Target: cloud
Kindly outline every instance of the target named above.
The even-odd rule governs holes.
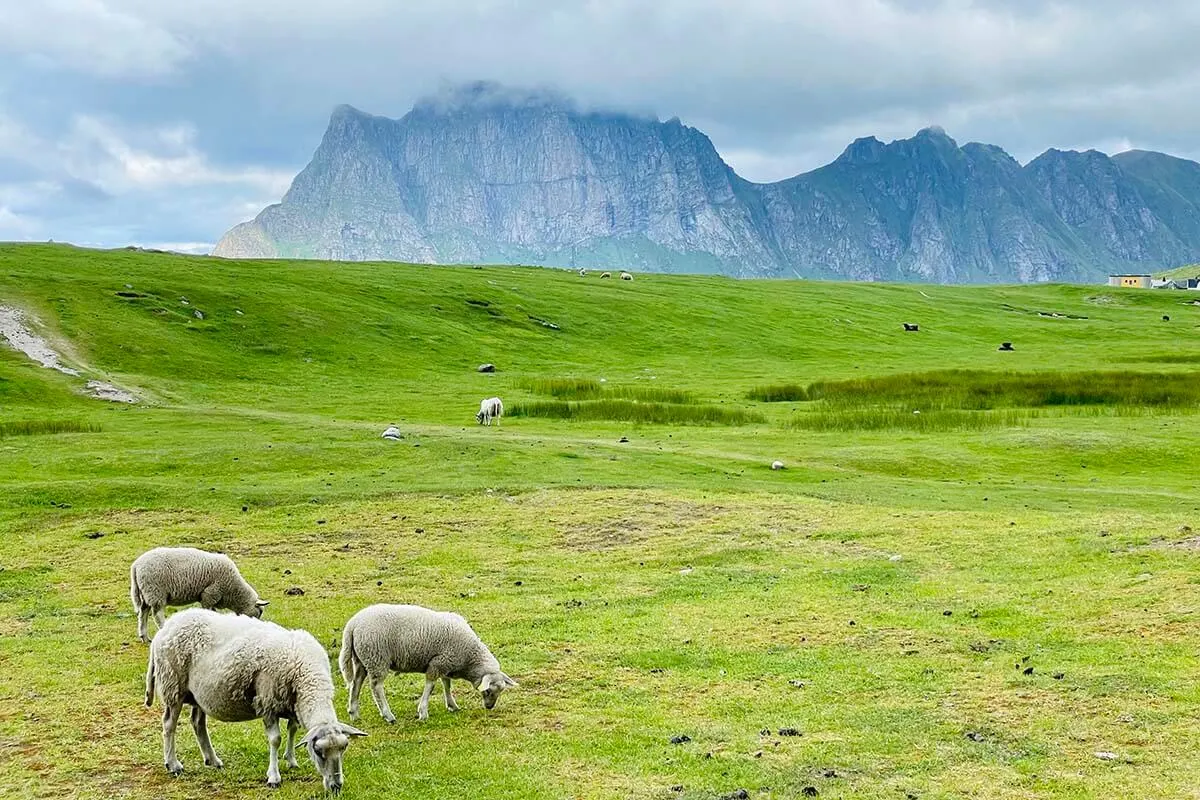
[[[776,180],[827,163],[857,136],[901,137],[938,122],[960,141],[988,141],[1027,161],[1048,147],[1135,146],[1195,157],[1200,149],[1200,107],[1190,101],[1200,87],[1194,44],[1200,37],[1200,5],[1190,0],[1135,4],[1113,0],[681,0],[447,0],[436,3],[396,3],[391,0],[190,0],[43,0],[37,3],[8,3],[0,11],[0,108],[20,124],[7,129],[0,114],[0,178],[25,184],[65,174],[109,194],[102,222],[62,222],[107,231],[151,231],[144,241],[204,242],[219,235],[224,220],[247,217],[278,194],[316,147],[331,108],[345,102],[372,113],[397,116],[444,85],[484,79],[519,87],[552,87],[586,106],[680,118],[708,133],[729,162],[751,180]],[[28,146],[30,136],[46,146],[42,153]],[[28,152],[28,162],[4,153]]]
[[[182,41],[154,23],[150,18],[121,8],[122,3],[103,0],[40,0],[35,3],[11,2],[0,7],[0,50],[51,68],[86,72],[110,78],[152,78],[171,72],[190,55]]]

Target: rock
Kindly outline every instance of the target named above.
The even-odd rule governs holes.
[[[1109,761],[1114,761],[1119,759],[1119,756],[1115,753],[1107,751],[1098,751],[1093,754],[1097,759]]]
[[[966,738],[971,741],[979,743],[984,741],[984,736],[977,732],[972,731],[966,734]]]
[[[194,317],[199,320],[206,319],[204,314],[200,309],[195,309],[193,312]]]
[[[84,535],[87,539],[91,540],[95,540],[104,537],[105,533],[98,531],[89,532]]]
[[[722,800],[747,800],[750,796],[747,790],[740,788],[732,793],[724,796]]]
[[[1030,666],[1022,670],[1022,674],[1026,676],[1031,676],[1035,673],[1034,667]]]
[[[798,729],[790,727],[780,728],[777,734],[782,737],[797,737],[803,735]]]
[[[997,350],[1004,351],[1013,351],[1014,348],[1011,342],[1003,342]]]
[[[629,440],[626,436],[622,436],[618,441],[618,443],[627,443],[630,441]]]
[[[804,681],[793,679],[788,681],[788,684],[794,688],[805,688],[806,685]]]
[[[671,737],[669,742],[676,745],[686,743],[691,741],[691,737],[686,734],[680,734]]]
[[[288,596],[304,596],[305,592],[302,588],[293,586],[285,590],[284,594]]]
[[[818,789],[814,786],[805,786],[802,790],[802,795],[806,797],[815,797],[819,795]]]
[[[785,469],[783,462],[778,460],[776,460],[771,463],[771,469],[776,471]]]
[[[492,373],[496,372],[496,368],[494,364],[488,363],[478,365],[477,372],[482,373]]]

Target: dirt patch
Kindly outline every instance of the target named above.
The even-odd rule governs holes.
[[[79,371],[62,364],[59,355],[44,339],[33,332],[27,319],[20,311],[12,307],[0,306],[0,336],[7,340],[10,346],[46,368],[53,369],[72,376],[79,376]]]
[[[135,404],[139,401],[136,396],[111,384],[93,380],[89,380],[86,385],[87,393],[94,398],[114,402]]]
[[[1193,537],[1172,543],[1169,546],[1175,549],[1180,549],[1194,551],[1200,551],[1200,536],[1193,536]]]
[[[60,355],[45,339],[34,332],[32,321],[18,309],[7,306],[0,306],[0,335],[14,349],[22,353],[45,368],[52,369],[71,376],[80,376],[80,372],[76,369],[65,365]],[[85,387],[85,393],[94,398],[107,401],[133,404],[138,402],[138,398],[131,393],[112,384],[95,380],[88,380]]]
[[[569,549],[584,551],[599,551],[610,550],[647,541],[652,537],[655,531],[646,529],[640,520],[632,518],[618,518],[594,522],[576,524],[564,529],[562,536],[562,544]]]

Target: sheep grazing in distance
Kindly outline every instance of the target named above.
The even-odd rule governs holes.
[[[606,271],[601,273],[600,277],[603,278],[611,278],[611,272]]]
[[[138,637],[143,642],[149,642],[148,617],[153,615],[160,629],[165,621],[164,609],[169,605],[175,606],[199,603],[206,609],[226,608],[243,615],[259,618],[269,601],[261,600],[255,590],[241,575],[233,561],[227,556],[197,549],[160,547],[145,552],[133,562],[130,572],[130,595],[138,620]]]
[[[587,270],[584,268],[580,268],[578,271],[578,275],[581,277],[585,277],[587,274]]]
[[[775,471],[782,470],[786,467],[783,462],[778,460],[774,460],[770,466],[771,469]]]
[[[625,272],[624,271],[620,273],[620,279],[626,281],[632,281],[633,277],[631,273]]]
[[[478,423],[490,426],[494,418],[498,427],[500,424],[500,419],[503,414],[503,404],[499,397],[493,397],[481,401],[479,412],[475,415]]]
[[[499,663],[462,616],[451,612],[439,612],[418,606],[378,604],[362,609],[350,619],[345,627],[339,665],[349,691],[348,714],[353,721],[359,718],[359,698],[363,682],[370,677],[372,695],[383,718],[389,723],[395,722],[384,691],[384,682],[389,673],[425,673],[425,686],[417,707],[418,719],[427,720],[429,699],[436,683],[441,680],[447,709],[452,712],[459,709],[451,691],[451,679],[468,680],[482,695],[485,708],[493,709],[504,689],[518,686],[517,682],[501,671]]]
[[[207,767],[222,767],[207,733],[207,716],[230,723],[262,718],[269,746],[268,785],[274,788],[281,784],[279,766],[280,720],[287,720],[286,763],[296,769],[295,736],[301,726],[307,731],[300,744],[306,746],[327,791],[339,792],[344,782],[342,760],[351,737],[366,736],[365,732],[339,722],[333,703],[334,688],[328,656],[316,639],[306,631],[286,629],[273,623],[200,609],[189,609],[172,616],[151,643],[146,679],[145,706],[150,707],[156,692],[163,705],[163,745],[165,769],[177,776],[183,769],[175,750],[175,731],[184,704],[192,705],[191,722]]]

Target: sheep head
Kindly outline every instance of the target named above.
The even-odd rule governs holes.
[[[506,689],[518,686],[516,681],[502,672],[486,673],[477,687],[483,698],[485,708],[489,710],[493,709],[497,703],[501,693]]]
[[[310,757],[323,779],[324,788],[330,792],[340,792],[344,782],[342,763],[344,754],[352,737],[368,736],[366,732],[339,722],[316,725],[309,729],[300,743],[306,746]]]

